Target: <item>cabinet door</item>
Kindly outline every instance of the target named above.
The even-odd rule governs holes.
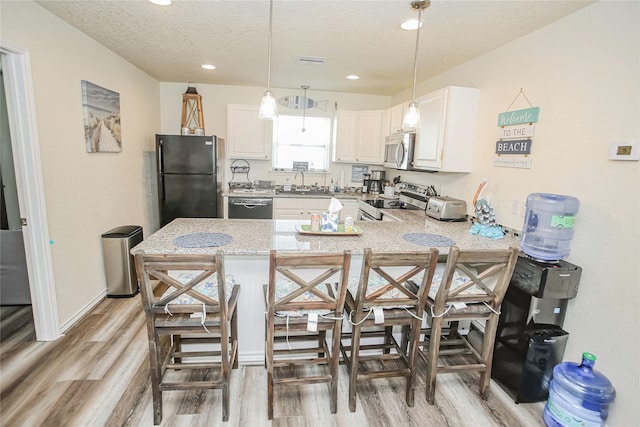
[[[381,133],[383,110],[374,110],[372,111],[360,111],[358,122],[358,141],[356,157],[355,159],[357,163],[376,164],[383,164],[383,139]]]
[[[401,103],[390,108],[390,134],[397,133],[402,131],[402,124],[404,117],[404,110],[408,102],[404,103]]]
[[[329,206],[330,200],[329,198],[311,199],[306,198],[304,201],[305,202],[304,207],[305,207],[304,212],[304,219],[310,219],[312,214],[320,214],[323,212],[327,212]]]
[[[271,136],[272,122],[268,120],[262,120],[258,118],[259,105],[249,105],[229,104],[227,107],[227,133],[229,158],[258,159],[270,159]]]
[[[334,155],[334,162],[346,162],[351,163],[355,161],[355,152],[357,144],[358,120],[358,111],[338,111],[336,114],[336,131]]]
[[[387,108],[389,109],[384,110],[382,116],[381,133],[383,142],[384,144],[384,139],[392,133],[391,128],[391,108]]]
[[[439,168],[441,165],[441,158],[444,134],[446,105],[447,99],[446,97],[447,91],[444,89],[422,97],[417,100],[420,113],[420,128],[417,133],[416,138],[416,145],[414,153],[414,167],[422,167]]]

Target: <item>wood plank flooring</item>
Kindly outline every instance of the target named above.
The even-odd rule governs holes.
[[[106,299],[57,342],[21,342],[0,352],[0,426],[153,426],[152,406],[148,372],[147,341],[142,308],[138,297],[123,299]],[[327,387],[322,384],[276,388],[273,422],[266,420],[266,371],[263,366],[241,366],[232,372],[230,415],[229,422],[221,423],[220,390],[163,392],[163,426],[323,426],[542,426],[543,403],[517,405],[496,383],[492,383],[488,401],[482,401],[477,394],[478,374],[452,374],[439,376],[435,406],[426,403],[424,386],[425,366],[421,364],[414,408],[407,407],[404,398],[404,379],[385,379],[359,383],[356,413],[348,411],[348,369],[341,364],[338,397],[338,414],[330,414]],[[208,375],[196,372],[191,375]]]

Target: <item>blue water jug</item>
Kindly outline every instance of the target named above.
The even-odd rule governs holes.
[[[570,254],[570,243],[574,233],[575,216],[578,211],[580,203],[578,199],[571,196],[543,193],[534,193],[528,195],[526,203],[526,212],[520,242],[521,251],[536,259],[547,261],[561,260]]]
[[[590,427],[603,426],[608,416],[608,408],[615,398],[615,390],[611,383],[604,375],[593,369],[596,358],[593,354],[585,352],[582,356],[582,363],[564,362],[557,365],[554,369],[549,391],[549,396],[544,411],[543,419],[548,427]]]

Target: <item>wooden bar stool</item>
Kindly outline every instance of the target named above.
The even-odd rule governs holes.
[[[220,250],[216,255],[155,255],[135,254],[135,262],[147,324],[154,417],[154,424],[160,424],[162,417],[162,391],[222,388],[222,421],[228,421],[230,368],[237,368],[238,341],[237,304],[240,286],[234,283],[231,276],[225,276],[223,254]],[[205,370],[216,368],[219,372],[219,379],[188,381],[189,373],[185,373],[181,381],[179,376],[166,376],[167,370]],[[205,344],[207,349],[189,350],[191,344]]]
[[[351,258],[350,252],[326,254],[311,254],[279,253],[271,250],[269,284],[264,286],[266,307],[266,348],[265,359],[268,376],[268,419],[273,419],[274,387],[283,385],[325,383],[329,384],[331,414],[337,412],[337,384],[343,311]],[[327,365],[322,375],[308,375],[296,374],[285,378],[280,368],[305,366]],[[327,344],[326,331],[332,332],[332,342],[330,348]]]
[[[419,353],[427,364],[426,397],[430,404],[434,404],[437,374],[467,371],[480,371],[479,393],[483,399],[487,398],[491,375],[494,342],[501,304],[509,284],[517,259],[519,249],[515,246],[505,250],[461,250],[455,246],[451,246],[443,272],[435,275],[427,300],[425,310],[431,322],[431,330],[426,330],[425,339],[422,343],[428,354]],[[476,348],[465,335],[460,334],[457,328],[460,320],[467,320],[484,322],[484,331],[482,335],[480,348]],[[469,355],[465,358],[470,363],[438,365],[439,358],[453,355]],[[443,329],[443,321],[449,321],[450,325],[448,333]]]
[[[438,250],[434,248],[427,252],[385,252],[375,253],[367,247],[364,252],[364,256],[360,280],[350,280],[346,301],[346,305],[353,333],[344,336],[351,338],[351,346],[342,345],[342,354],[350,370],[349,393],[349,410],[354,413],[356,406],[357,381],[394,377],[406,377],[406,402],[408,406],[414,406],[414,386],[416,375],[415,367],[424,307],[427,293],[437,264]],[[394,326],[402,326],[409,335],[408,342],[398,343],[392,334]],[[382,369],[373,371],[368,367],[365,371],[360,369],[361,363],[370,360],[382,361]],[[383,343],[363,344],[362,338],[385,338]],[[360,354],[363,351],[376,350],[373,354]],[[411,283],[421,275],[421,283]]]

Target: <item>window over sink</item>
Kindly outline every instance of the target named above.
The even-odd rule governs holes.
[[[284,114],[280,113],[273,123],[273,161],[272,168],[277,169],[292,170],[294,162],[308,162],[310,171],[314,170],[318,171],[327,170],[329,162],[329,149],[331,138],[331,121],[330,116],[293,114]]]

